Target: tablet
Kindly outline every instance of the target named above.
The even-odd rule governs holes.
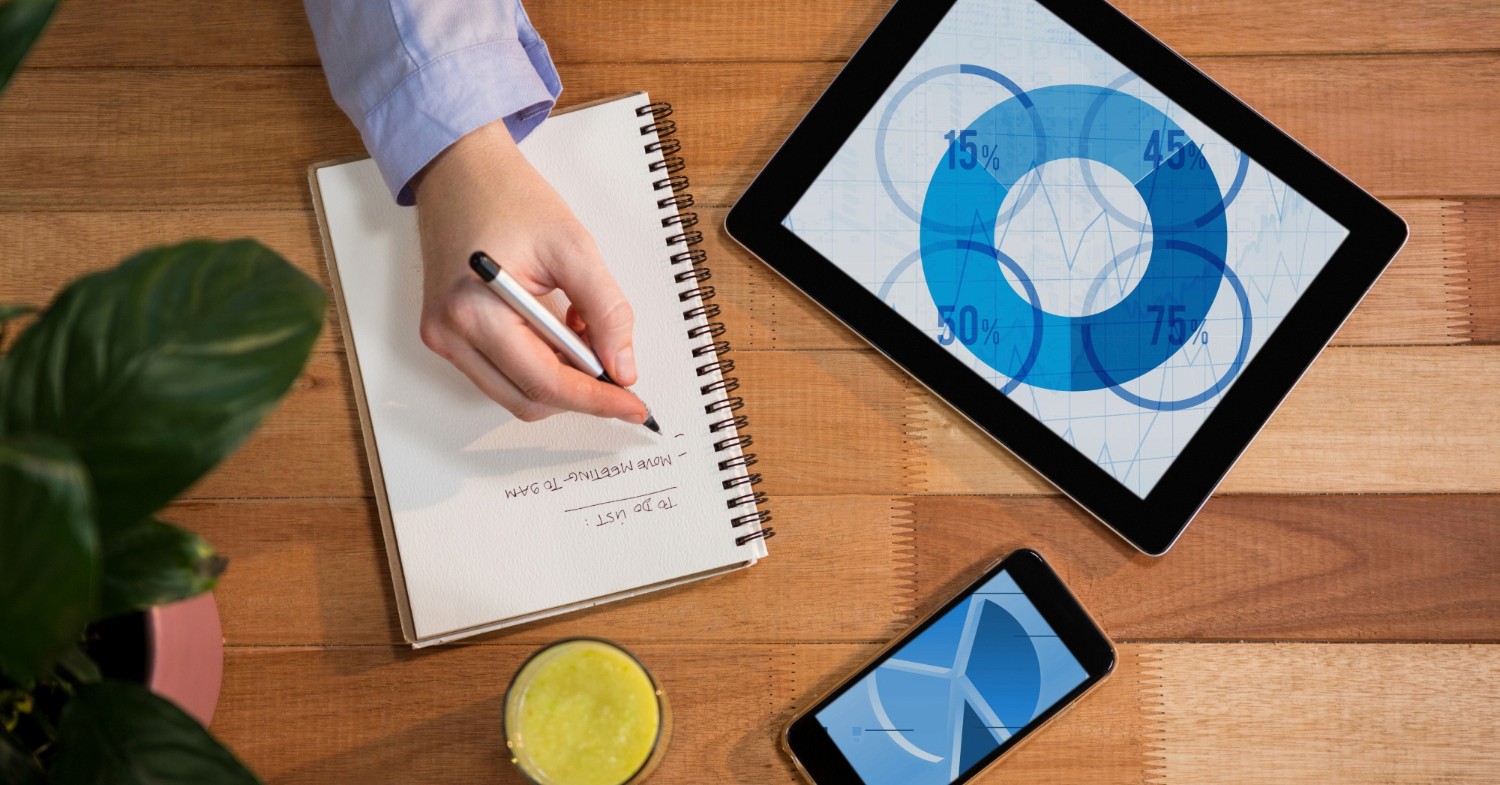
[[[1404,243],[1407,231],[1401,219],[1106,3],[1096,0],[899,0],[728,214],[725,225],[734,238],[1141,551],[1158,556],[1169,549],[1238,457]]]

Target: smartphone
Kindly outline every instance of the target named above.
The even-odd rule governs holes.
[[[945,604],[881,650],[861,668],[792,719],[783,735],[783,746],[802,775],[814,785],[953,785],[969,781],[1110,675],[1116,660],[1113,645],[1039,553],[1025,548],[1009,554]]]

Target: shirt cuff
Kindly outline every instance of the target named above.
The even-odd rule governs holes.
[[[365,146],[375,160],[397,203],[408,207],[416,202],[409,183],[433,158],[464,135],[497,120],[503,120],[516,142],[521,140],[546,118],[562,88],[544,43],[537,41],[525,44],[517,40],[501,40],[459,50],[430,61],[412,73],[367,113],[361,132]]]

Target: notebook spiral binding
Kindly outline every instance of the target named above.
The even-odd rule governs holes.
[[[734,360],[726,356],[732,345],[721,337],[726,330],[722,322],[712,321],[721,313],[718,304],[710,302],[716,295],[714,287],[706,283],[712,276],[705,250],[695,247],[703,241],[696,212],[684,211],[695,204],[688,177],[682,173],[685,165],[679,141],[672,136],[676,130],[671,103],[657,101],[638,107],[635,115],[650,121],[640,127],[640,135],[656,137],[643,147],[646,154],[663,156],[650,164],[650,171],[660,177],[653,182],[654,190],[667,192],[657,203],[659,209],[671,212],[660,220],[662,228],[669,231],[664,242],[673,250],[668,259],[676,282],[690,286],[678,293],[680,302],[692,305],[683,311],[684,321],[695,321],[701,316],[707,321],[686,331],[690,340],[709,339],[692,350],[693,357],[705,361],[695,369],[698,376],[718,376],[699,388],[702,395],[712,399],[703,407],[707,414],[722,416],[709,425],[715,452],[738,451],[732,456],[718,462],[718,469],[736,475],[722,481],[722,487],[731,494],[725,502],[731,511],[753,505],[754,511],[731,518],[732,528],[755,525],[758,529],[736,537],[735,543],[742,546],[754,540],[774,537],[774,528],[764,525],[773,519],[769,511],[760,508],[768,497],[753,487],[762,481],[761,474],[747,470],[758,462],[755,453],[744,452],[754,441],[741,431],[748,423],[748,416],[736,413],[745,405],[742,398],[733,394],[739,387],[739,378],[727,375],[735,369]]]

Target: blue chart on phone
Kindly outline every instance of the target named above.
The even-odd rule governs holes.
[[[1083,682],[1087,674],[1007,573],[1001,573],[896,651],[878,668],[818,712],[816,718],[866,784],[945,785],[990,755],[1007,739]]]
[[[1346,237],[1348,231],[1208,127],[1032,0],[959,0],[784,220],[789,229],[1134,493],[1146,496]]]

